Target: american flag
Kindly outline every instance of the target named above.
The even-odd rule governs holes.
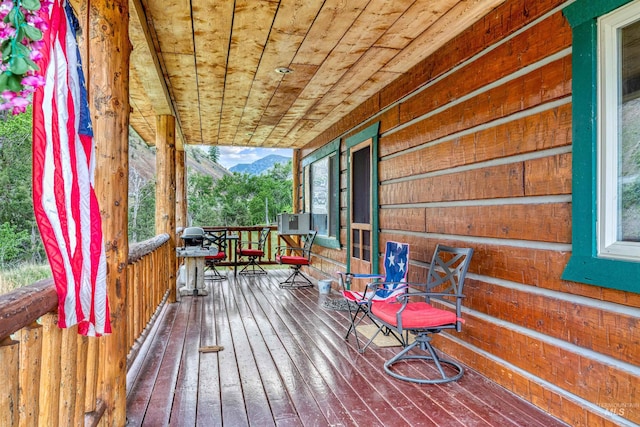
[[[388,241],[386,245],[385,258],[384,264],[385,268],[385,282],[391,282],[395,283],[402,282],[406,282],[407,274],[409,251],[409,245],[392,241]],[[394,289],[392,289],[402,285],[397,285],[390,289],[378,289],[375,295],[379,298],[387,298],[394,293]]]
[[[49,260],[58,295],[59,326],[65,328],[78,324],[79,334],[98,337],[111,331],[106,284],[106,261],[98,202],[94,190],[95,154],[87,94],[76,37],[77,20],[67,0],[54,0],[50,14],[49,27],[44,36],[43,58],[37,63],[47,83],[33,94],[33,191],[35,216]]]

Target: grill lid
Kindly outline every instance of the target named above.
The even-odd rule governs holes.
[[[181,236],[186,246],[190,246],[201,245],[204,240],[204,230],[200,227],[188,227],[184,229],[184,230]]]

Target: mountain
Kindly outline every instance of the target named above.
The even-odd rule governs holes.
[[[129,151],[129,155],[130,169],[134,171],[145,181],[154,179],[155,175],[156,162],[155,157],[155,147],[150,147],[140,138],[134,132],[130,132]],[[187,168],[190,173],[196,171],[199,173],[212,176],[216,180],[230,174],[228,170],[219,164],[212,162],[204,151],[196,147],[186,146],[186,158]]]
[[[287,163],[292,158],[284,156],[272,154],[258,160],[252,163],[248,164],[238,164],[228,169],[232,172],[245,173],[251,175],[260,175],[266,172],[270,169],[276,164],[283,163]]]

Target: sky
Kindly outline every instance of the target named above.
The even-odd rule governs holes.
[[[244,163],[249,164],[259,159],[267,156],[271,154],[275,154],[288,157],[292,157],[292,149],[277,149],[254,147],[220,146],[219,149],[220,156],[219,163],[223,166],[228,169],[240,163]]]

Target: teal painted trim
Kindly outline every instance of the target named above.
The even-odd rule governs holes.
[[[584,257],[573,254],[562,275],[562,279],[613,289],[636,293],[640,293],[640,263],[634,262],[626,262],[615,260],[591,257]]]
[[[352,147],[370,138],[372,139],[371,148],[372,169],[371,171],[372,201],[372,213],[371,228],[372,230],[371,253],[372,274],[379,274],[379,262],[378,258],[379,248],[379,207],[378,184],[378,144],[380,123],[377,122],[354,135],[346,139],[347,176],[351,177],[350,152]],[[350,179],[347,179],[347,214],[346,265],[347,271],[351,271],[350,267],[351,249],[351,230],[350,213],[351,211],[350,202],[351,186]]]
[[[345,140],[347,150],[356,145],[364,141],[369,138],[374,138],[377,143],[379,131],[380,124],[381,123],[377,122],[366,128],[354,135],[353,135]]]
[[[629,0],[605,0],[594,2],[587,0],[580,0],[565,8],[564,12],[573,27],[572,78],[572,93],[573,137],[572,162],[573,177],[572,188],[572,255],[562,275],[562,279],[620,290],[640,293],[640,262],[616,260],[597,257],[596,223],[597,217],[597,83],[597,17],[629,2]]]
[[[307,166],[316,161],[336,153],[336,161],[339,161],[339,157],[340,139],[338,138],[313,152],[302,160],[302,166],[303,170]],[[335,238],[331,237],[325,237],[317,236],[313,243],[321,246],[336,249],[341,249],[339,227]],[[334,207],[333,212],[338,222],[340,221],[340,205]],[[339,180],[340,168],[337,167],[333,177],[334,181],[339,186]],[[305,201],[305,186],[303,182],[302,189],[302,197]]]
[[[340,243],[338,239],[320,236],[316,236],[315,241],[314,239],[314,244],[333,249],[340,249]]]
[[[573,28],[595,19],[620,7],[634,0],[579,0],[563,9],[563,13]]]
[[[309,155],[305,157],[302,161],[302,168],[316,161],[332,154],[333,153],[338,151],[340,145],[340,141],[341,140],[337,139],[333,141],[318,149]]]

